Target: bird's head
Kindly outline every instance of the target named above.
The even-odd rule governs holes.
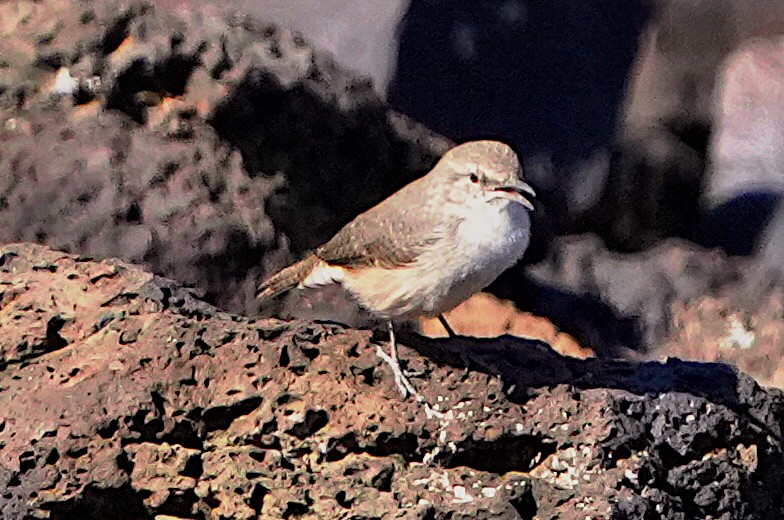
[[[488,140],[467,142],[451,149],[442,157],[437,166],[441,173],[447,177],[446,181],[452,185],[451,191],[460,199],[475,200],[504,204],[513,203],[520,204],[531,212],[535,208],[529,198],[535,197],[535,192],[522,178],[522,167],[516,153],[507,145],[501,142]]]

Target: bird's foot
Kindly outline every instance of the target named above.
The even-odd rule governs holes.
[[[427,372],[423,370],[415,370],[403,369],[402,371],[404,375],[408,378],[418,378],[423,377],[427,375]]]
[[[421,394],[417,392],[415,388],[408,378],[406,371],[402,370],[398,362],[394,357],[387,354],[381,346],[377,346],[377,354],[391,369],[393,373],[396,385],[400,391],[404,399],[413,396],[417,403],[423,406],[427,419],[442,419],[445,414],[431,406]]]
[[[381,346],[377,346],[377,354],[386,364],[390,366],[394,376],[395,382],[404,399],[410,396],[414,396],[418,402],[423,402],[424,398],[417,392],[413,385],[409,380],[407,375],[402,369],[396,359],[385,352]]]
[[[380,345],[377,348],[377,354],[385,363],[389,365],[393,373],[396,385],[405,399],[410,396],[414,397],[417,403],[423,406],[428,420],[433,418],[440,419],[444,417],[443,413],[433,408],[425,399],[422,395],[418,393],[406,374],[400,366],[396,342],[393,325],[389,321],[388,326],[391,350],[391,355],[387,354]]]
[[[454,331],[448,323],[443,315],[444,314],[439,314],[437,317],[439,321],[447,333],[449,338],[453,338],[457,337],[456,333]]]

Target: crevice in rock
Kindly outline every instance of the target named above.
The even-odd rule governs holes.
[[[107,28],[101,40],[98,45],[98,49],[101,54],[105,56],[117,50],[122,43],[129,35],[129,27],[132,20],[137,16],[136,12],[130,10],[119,15]]]
[[[145,409],[140,409],[132,416],[125,419],[128,424],[129,431],[138,433],[138,438],[133,439],[133,442],[158,442],[157,435],[164,430],[164,426],[162,418],[158,416],[154,416],[148,419],[147,417],[151,410]]]
[[[268,489],[262,484],[257,482],[254,485],[247,503],[255,512],[260,513],[262,509],[265,496],[269,493],[269,489]]]
[[[192,489],[176,492],[172,492],[163,504],[155,508],[155,519],[162,515],[169,515],[176,518],[184,517],[187,518],[193,518],[192,512],[194,506],[199,500]]]
[[[306,410],[303,420],[293,425],[287,432],[290,433],[301,440],[303,440],[312,435],[327,425],[329,418],[327,412],[324,410]]]
[[[112,90],[107,94],[106,103],[106,108],[119,110],[141,125],[146,122],[146,107],[157,104],[165,97],[181,96],[185,91],[190,76],[199,63],[198,53],[190,54],[181,54],[172,48],[172,54],[165,59],[155,63],[151,63],[145,59],[141,58],[136,59],[124,70],[117,75]]]
[[[383,432],[376,437],[365,441],[362,445],[353,431],[341,437],[329,439],[325,450],[326,461],[333,462],[341,460],[350,454],[365,453],[369,455],[381,457],[392,455],[400,455],[408,462],[422,462],[423,458],[416,435],[409,432],[404,432],[399,435],[394,435],[388,432]]]
[[[204,446],[196,424],[187,418],[176,422],[172,428],[166,433],[160,436],[160,443],[166,442],[170,444],[176,444],[181,445],[186,448],[202,450]]]
[[[537,506],[536,501],[530,488],[530,486],[509,501],[512,506],[520,516],[522,520],[532,520],[536,518],[538,509]]]
[[[130,485],[126,484],[118,488],[101,489],[93,485],[87,486],[82,493],[67,502],[51,503],[42,504],[41,509],[49,511],[51,520],[71,520],[77,518],[89,518],[93,520],[135,520],[151,518],[144,505],[142,496],[132,489]]]
[[[460,444],[456,452],[450,456],[446,456],[442,466],[446,468],[453,468],[461,466],[469,467],[475,470],[495,473],[501,475],[511,471],[528,472],[557,451],[557,444],[549,439],[527,435],[506,435],[490,441],[482,441],[468,440]]]
[[[25,366],[28,361],[38,358],[43,355],[63,348],[68,346],[68,341],[59,334],[67,320],[57,314],[47,320],[45,336],[43,340],[37,343],[30,345],[27,341],[23,341],[16,347],[17,357],[0,360],[0,372],[12,365],[20,365]]]
[[[213,407],[202,411],[201,418],[207,432],[218,430],[225,430],[235,420],[240,417],[248,414],[259,407],[262,403],[263,399],[258,396],[253,396],[229,405]]]

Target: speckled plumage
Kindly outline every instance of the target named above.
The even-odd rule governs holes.
[[[437,315],[448,310],[490,283],[502,272],[518,261],[528,245],[530,223],[527,210],[532,206],[512,192],[533,192],[521,181],[521,167],[514,151],[502,143],[491,141],[476,141],[457,146],[445,154],[431,172],[406,186],[346,225],[329,241],[303,260],[284,269],[260,285],[259,298],[268,299],[296,287],[314,287],[338,282],[368,311],[380,318],[388,320],[405,320],[421,315]]]

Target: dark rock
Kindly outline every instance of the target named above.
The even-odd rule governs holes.
[[[38,241],[61,249],[101,257],[120,257],[206,291],[208,298],[224,307],[250,314],[259,311],[252,294],[259,279],[290,258],[324,241],[346,221],[423,172],[448,145],[447,141],[387,109],[369,84],[346,73],[291,32],[245,17],[187,11],[174,16],[145,3],[109,2],[74,10],[69,2],[50,0],[19,11],[12,5],[0,6],[0,16],[21,29],[1,44],[13,58],[7,68],[18,76],[0,98],[2,116],[0,170],[7,172],[0,183],[0,241]],[[59,71],[35,66],[34,38],[43,31],[49,36],[38,46],[60,49]],[[56,18],[57,31],[49,31]]]
[[[725,365],[677,361],[641,363],[563,358],[541,343],[512,338],[429,340],[414,336],[403,338],[402,359],[418,362],[427,375],[414,381],[433,409],[429,415],[423,406],[401,398],[387,367],[377,358],[370,333],[299,322],[253,321],[217,311],[204,304],[200,315],[163,302],[181,290],[133,266],[116,261],[91,262],[35,245],[1,246],[0,252],[13,269],[0,271],[0,287],[20,287],[20,294],[0,308],[2,352],[8,352],[16,338],[46,328],[48,312],[72,316],[61,330],[68,347],[41,353],[0,370],[0,485],[4,517],[153,518],[157,515],[250,518],[280,518],[308,514],[324,518],[586,518],[777,518],[783,513],[780,468],[784,460],[781,440],[784,394],[761,389],[752,379]],[[305,343],[320,349],[321,355],[298,358],[303,368],[295,373],[279,363],[281,349],[299,353]],[[93,324],[109,307],[115,319],[97,331]],[[133,345],[119,345],[119,338],[130,329],[139,331]],[[351,370],[358,361],[375,373],[370,379]],[[260,339],[259,330],[279,330],[273,339]],[[44,261],[57,269],[35,269]]]
[[[516,301],[519,308],[548,317],[562,330],[572,335],[583,345],[587,345],[600,355],[616,356],[633,352],[653,351],[673,333],[676,322],[675,311],[676,307],[701,296],[737,292],[740,288],[752,286],[756,279],[752,263],[747,260],[729,257],[719,250],[708,250],[684,240],[674,239],[663,242],[646,252],[632,255],[624,255],[609,251],[595,235],[560,237],[554,240],[551,255],[537,264],[509,271],[495,282],[491,288],[500,296]]]

